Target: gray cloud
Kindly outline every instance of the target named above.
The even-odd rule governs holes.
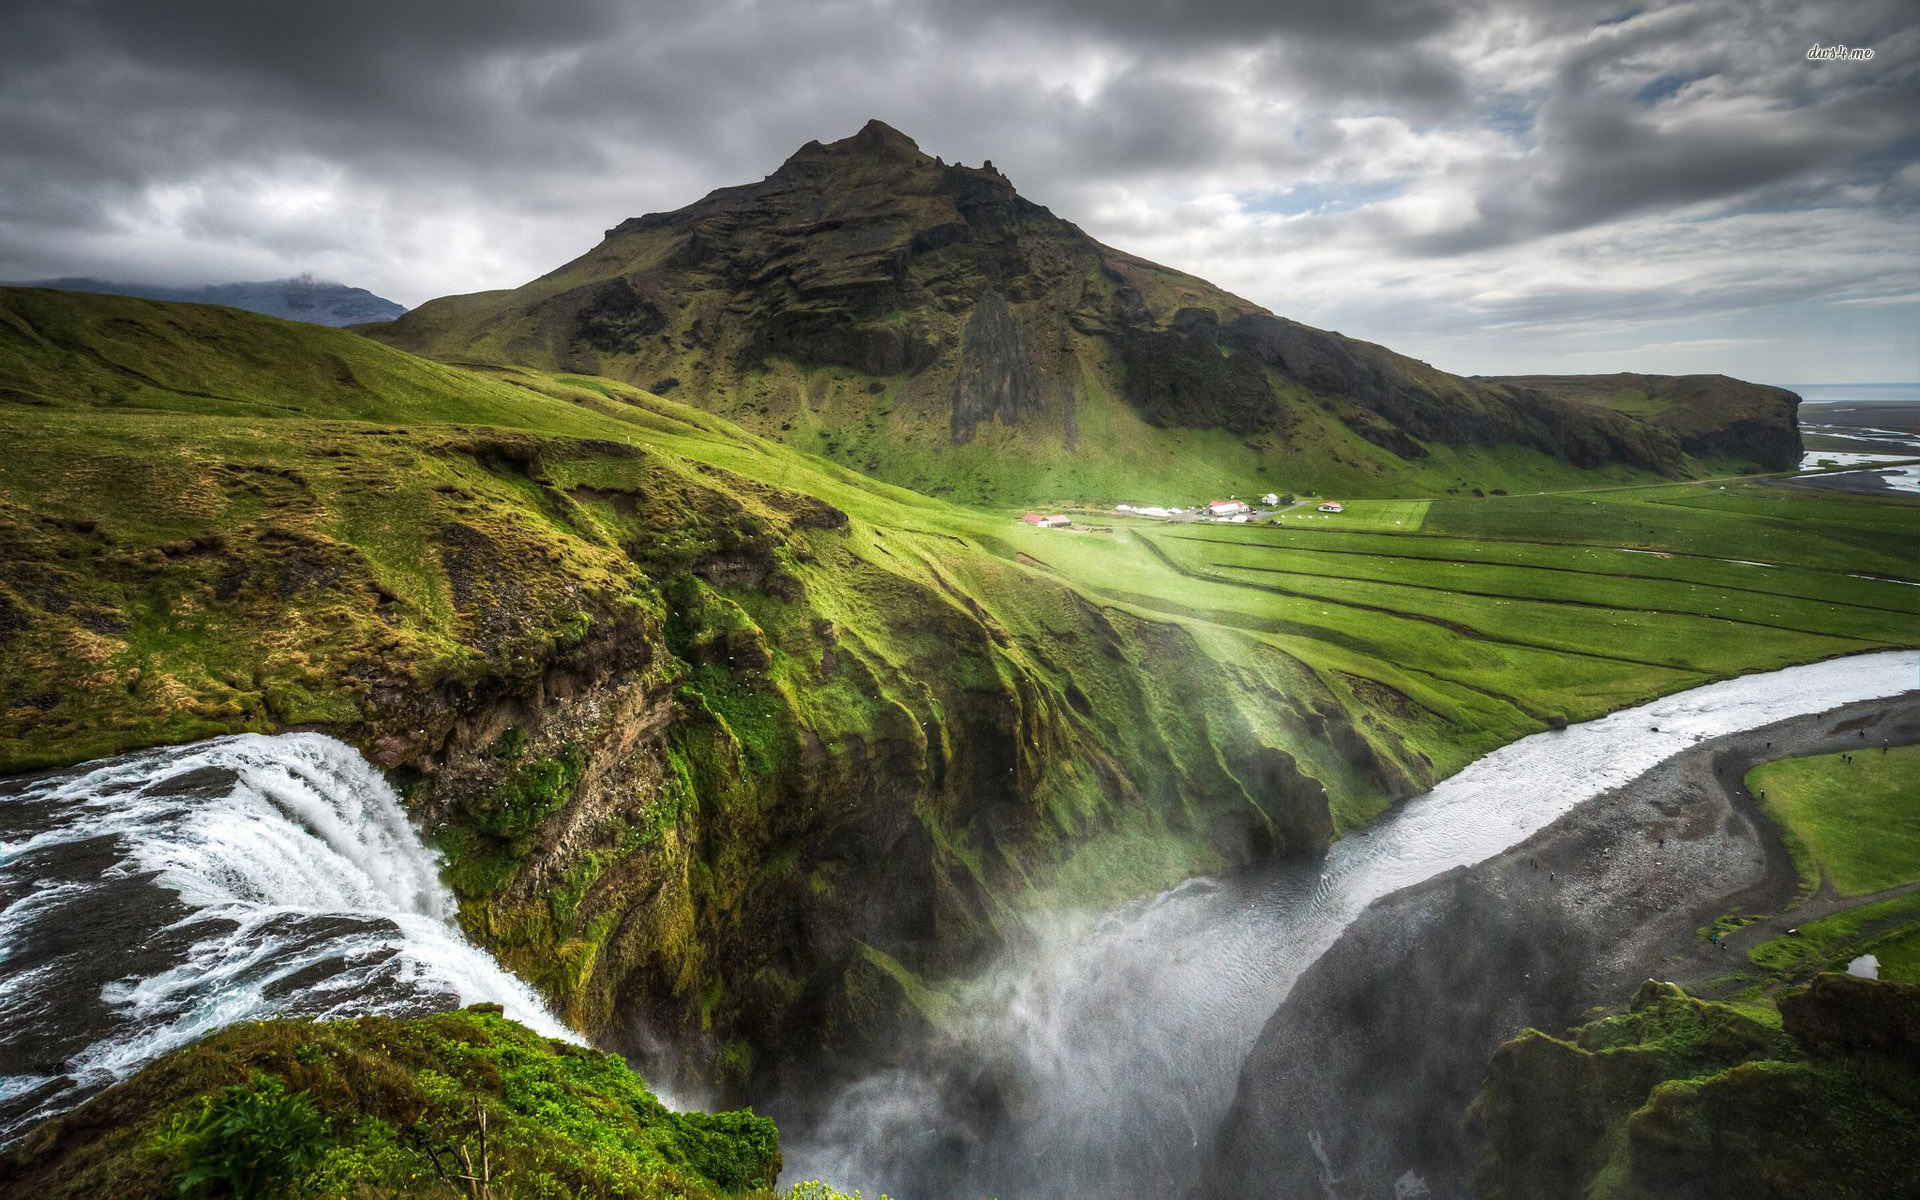
[[[0,278],[83,273],[187,281],[316,270],[414,302],[448,291],[517,284],[582,251],[616,221],[763,175],[807,139],[840,137],[877,115],[951,160],[993,159],[1028,194],[1097,235],[1224,282],[1289,315],[1336,314],[1347,329],[1381,340],[1452,337],[1513,307],[1556,322],[1613,312],[1610,289],[1565,288],[1566,275],[1630,225],[1637,253],[1679,263],[1703,226],[1751,210],[1820,213],[1818,239],[1830,249],[1914,216],[1911,140],[1920,36],[1909,3],[1682,0],[1633,13],[1622,3],[1240,0],[989,0],[966,6],[923,0],[730,0],[699,7],[603,0],[420,0],[289,6],[227,0],[15,2],[0,49]],[[1837,281],[1781,250],[1772,287],[1785,305],[1831,294]],[[1711,290],[1643,280],[1629,287],[1694,299],[1674,320],[1719,320],[1731,301]],[[1813,40],[1877,47],[1872,64],[1805,62]],[[1415,320],[1408,288],[1431,306]],[[1498,278],[1498,303],[1475,292]]]

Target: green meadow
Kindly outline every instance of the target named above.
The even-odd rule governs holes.
[[[1830,754],[1763,764],[1749,773],[1745,784],[1782,826],[1804,878],[1815,887],[1824,882],[1840,896],[1858,896],[1920,881],[1920,745],[1870,748],[1851,754]]]

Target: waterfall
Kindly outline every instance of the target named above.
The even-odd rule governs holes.
[[[0,1142],[48,1113],[61,1111],[166,1052],[227,1025],[281,1015],[320,1017],[419,1013],[477,1001],[497,1001],[514,1018],[550,1036],[574,1039],[531,990],[467,940],[454,925],[455,901],[439,878],[437,856],[422,843],[385,779],[351,747],[321,734],[243,735],[123,756],[60,772],[0,782]]]

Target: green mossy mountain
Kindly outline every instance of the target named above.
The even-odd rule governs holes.
[[[1271,854],[1313,850],[1501,743],[1720,676],[1912,642],[1914,602],[1905,578],[1916,542],[1898,504],[1761,489],[1656,488],[1514,502],[1466,499],[1405,506],[1427,530],[1406,535],[1153,525],[1049,531],[884,484],[671,399],[604,378],[442,365],[352,334],[216,308],[34,290],[0,292],[0,771],[31,769],[240,730],[323,728],[358,746],[402,788],[411,811],[443,848],[466,928],[589,1035],[628,1047],[634,1026],[657,1031],[722,1088],[749,1089],[881,1042],[888,1022],[927,1019],[918,999],[979,959],[1035,892],[1100,903]]]
[[[1694,455],[1773,465],[1771,440],[1712,436],[1718,402],[1690,408],[1692,425],[1678,431],[1630,412],[1564,398],[1562,381],[1463,379],[1375,345],[1283,319],[1205,282],[1102,245],[1075,226],[1021,196],[993,166],[945,164],[877,120],[844,141],[808,144],[759,184],[720,189],[688,207],[624,221],[589,253],[518,289],[433,300],[371,334],[446,362],[507,364],[608,376],[690,401],[767,435],[889,481],[972,503],[1197,498],[1216,489],[1341,490],[1355,495],[1577,486],[1589,472],[1681,477],[1701,468]],[[1773,393],[1724,383],[1741,417],[1798,446],[1791,405],[1746,415],[1748,393]]]
[[[589,1035],[625,1046],[634,1025],[656,1031],[735,1096],[826,1058],[879,1044],[889,1022],[927,1019],[919,998],[993,947],[1018,906],[1039,890],[1099,903],[1272,853],[1313,850],[1498,744],[1733,672],[1912,642],[1912,588],[1857,576],[1910,570],[1912,537],[1897,506],[1768,490],[1657,489],[1560,500],[1435,502],[1415,536],[1148,526],[1051,532],[879,483],[705,412],[605,378],[445,366],[352,334],[208,307],[32,290],[0,290],[0,754],[0,770],[22,770],[235,731],[321,727],[357,745],[402,787],[411,810],[446,852],[465,927]],[[1708,552],[1780,562],[1765,569],[1696,556]]]
[[[1826,973],[1772,1007],[1700,1001],[1670,984],[1647,982],[1625,1013],[1583,1026],[1564,1040],[1531,1030],[1498,1049],[1469,1118],[1483,1138],[1472,1191],[1481,1200],[1584,1196],[1596,1200],[1800,1200],[1911,1196],[1920,1155],[1920,988]]]
[[[1021,895],[1044,883],[1089,898],[1130,894],[1256,854],[1306,849],[1432,778],[1449,716],[1411,704],[1391,723],[1359,721],[1351,696],[1375,684],[1335,668],[1315,669],[1252,630],[1217,629],[1074,584],[1021,551],[1032,531],[881,485],[761,440],[704,413],[604,381],[450,369],[348,334],[211,308],[41,291],[0,291],[0,429],[17,451],[0,462],[0,770],[21,770],[240,730],[322,727],[358,745],[403,788],[410,808],[445,850],[466,928],[583,1030],[619,1041],[633,1021],[657,1027],[731,1087],[787,1052],[843,1049],[907,1004],[870,952],[937,978],[985,949]]]
[[[231,1026],[157,1060],[74,1111],[44,1123],[0,1156],[0,1193],[53,1200],[155,1200],[174,1196],[435,1197],[470,1193],[448,1176],[485,1165],[494,1198],[522,1200],[607,1196],[670,1200],[770,1197],[781,1163],[773,1122],[749,1112],[677,1113],[667,1110],[620,1057],[545,1038],[482,1007],[414,1019],[284,1020]]]

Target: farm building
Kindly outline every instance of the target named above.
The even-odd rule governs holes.
[[[1343,511],[1343,506],[1340,502],[1330,501],[1318,505],[1318,511],[1324,513],[1339,513]]]
[[[1279,497],[1277,493],[1269,492],[1262,497],[1262,504],[1270,507],[1279,504]]]
[[[1066,527],[1071,525],[1070,519],[1063,515],[1044,515],[1033,512],[1028,512],[1023,515],[1022,521],[1040,528],[1047,528]]]
[[[1210,513],[1215,516],[1229,516],[1250,511],[1250,506],[1244,502],[1237,500],[1216,500],[1207,506]]]

